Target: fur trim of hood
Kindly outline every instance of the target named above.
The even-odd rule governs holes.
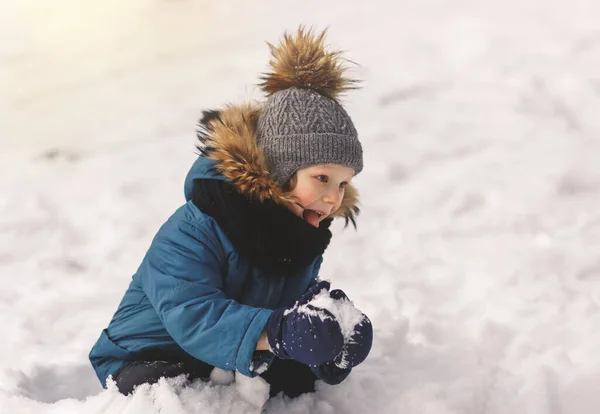
[[[217,162],[216,168],[220,174],[227,178],[240,193],[258,201],[272,200],[281,205],[288,205],[294,201],[287,195],[270,175],[266,158],[256,139],[256,125],[262,108],[260,104],[245,104],[241,105],[231,105],[219,111],[205,111],[199,125],[197,133],[199,142],[197,148],[204,156]],[[358,192],[352,184],[348,184],[340,208],[329,217],[336,218],[344,218],[347,225],[350,221],[356,227],[356,217],[360,211],[358,207]]]

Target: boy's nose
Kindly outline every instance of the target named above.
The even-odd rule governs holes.
[[[323,202],[330,204],[335,205],[339,204],[341,195],[339,191],[336,189],[330,191],[326,192],[323,198]]]

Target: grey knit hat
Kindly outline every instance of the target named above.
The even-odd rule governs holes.
[[[353,168],[357,175],[363,168],[363,154],[356,130],[349,116],[336,97],[346,90],[355,88],[355,81],[343,77],[343,69],[339,52],[327,52],[323,46],[325,32],[316,38],[311,32],[300,28],[295,38],[286,34],[279,48],[270,45],[272,54],[271,67],[272,71],[262,76],[262,88],[269,95],[257,123],[257,141],[263,148],[269,167],[270,173],[282,187],[300,168],[318,164],[339,164]]]

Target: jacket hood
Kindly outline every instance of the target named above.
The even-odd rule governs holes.
[[[249,198],[260,201],[271,200],[281,205],[287,205],[294,202],[282,189],[270,175],[265,155],[257,143],[256,138],[256,125],[262,108],[261,104],[247,104],[243,105],[230,105],[219,111],[206,111],[200,122],[198,132],[198,149],[201,154],[192,166],[185,180],[185,196],[188,201],[192,198],[195,179],[212,179],[228,181],[235,187],[237,191]],[[354,224],[359,211],[358,204],[358,194],[354,186],[350,183],[346,188],[345,194],[340,207],[331,217],[336,218],[340,217]]]

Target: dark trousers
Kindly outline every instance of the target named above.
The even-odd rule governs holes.
[[[157,382],[161,377],[170,378],[185,374],[190,382],[196,379],[208,380],[213,367],[201,361],[196,360],[181,362],[157,361],[137,361],[128,363],[119,370],[113,377],[120,392],[126,395],[131,393],[136,386],[146,383],[152,384]],[[289,397],[293,398],[302,394],[315,391],[316,376],[308,366],[292,360],[283,360],[276,358],[267,371],[260,375],[270,384],[270,396],[272,397],[282,392]]]

